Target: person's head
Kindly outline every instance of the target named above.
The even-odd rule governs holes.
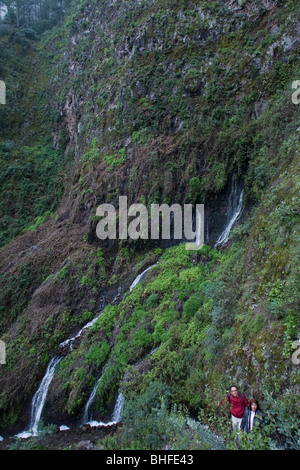
[[[259,404],[257,400],[255,399],[251,399],[249,402],[249,407],[248,407],[250,411],[252,411],[256,412],[259,408]]]
[[[238,389],[238,387],[234,385],[233,384],[230,388],[230,393],[235,397],[237,397],[239,392]]]

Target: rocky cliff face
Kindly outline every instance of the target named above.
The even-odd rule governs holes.
[[[98,419],[110,411],[126,367],[159,345],[165,353],[146,361],[143,376],[150,372],[172,388],[174,400],[195,409],[197,399],[203,400],[209,390],[221,390],[225,381],[235,378],[250,392],[264,398],[276,376],[276,395],[280,395],[292,375],[288,389],[294,391],[295,371],[290,361],[291,341],[296,339],[299,328],[298,297],[292,294],[297,268],[295,263],[297,239],[298,143],[297,133],[299,110],[291,101],[291,83],[299,77],[299,19],[296,2],[264,1],[183,2],[139,1],[121,1],[82,2],[65,21],[27,52],[27,60],[35,63],[35,75],[28,77],[25,70],[20,78],[17,130],[12,127],[17,118],[14,108],[7,110],[5,134],[1,139],[3,157],[39,161],[39,146],[50,146],[57,159],[65,157],[68,167],[54,166],[57,177],[50,192],[55,191],[56,180],[64,189],[51,213],[1,250],[1,337],[7,346],[7,365],[0,370],[2,423],[6,430],[26,427],[31,400],[51,358],[62,341],[71,336],[96,315],[103,295],[109,304],[121,285],[123,294],[136,274],[161,257],[163,244],[138,241],[103,243],[96,236],[96,207],[105,201],[118,207],[119,195],[128,195],[128,203],[204,203],[207,211],[207,241],[212,246],[226,225],[232,187],[244,188],[243,224],[236,236],[236,243],[223,260],[216,255],[199,254],[189,260],[178,250],[172,269],[190,285],[190,290],[172,278],[168,267],[162,270],[161,285],[152,284],[119,308],[109,308],[105,318],[62,362],[49,390],[46,417],[57,424],[76,421],[105,362],[109,360],[108,375],[98,395]],[[193,296],[200,296],[199,307],[189,315],[189,305],[183,306]],[[6,137],[15,141],[22,150],[10,149]],[[131,382],[137,391],[143,388],[135,374]],[[14,220],[22,208],[20,200],[14,210]],[[32,205],[40,203],[33,195]],[[134,335],[142,329],[141,337]]]

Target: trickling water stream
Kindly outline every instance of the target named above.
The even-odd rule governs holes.
[[[83,331],[89,328],[94,325],[96,321],[100,318],[103,312],[103,309],[98,316],[97,316],[83,327],[75,336],[66,340],[59,345],[60,348],[64,348],[68,345],[70,349],[72,349],[74,341],[82,336]]]
[[[38,426],[46,399],[49,386],[54,376],[57,367],[62,357],[55,356],[50,361],[45,375],[38,389],[33,398],[31,408],[31,417],[29,429],[17,435],[20,437],[25,438],[33,435],[37,435],[38,431]],[[233,184],[229,202],[229,222],[217,241],[215,247],[225,244],[228,240],[231,229],[241,214],[243,197],[243,191],[241,191],[237,204],[237,185]],[[120,421],[125,398],[121,393],[119,394],[112,418],[112,422],[106,423],[91,421],[92,417],[90,411],[91,406],[95,398],[97,389],[103,375],[103,373],[96,383],[85,407],[82,422],[92,425],[109,425]],[[94,319],[89,322],[73,337],[66,340],[59,345],[62,348],[69,347],[72,351],[73,342],[80,337],[84,331],[92,326],[101,316],[104,310],[105,303],[101,311]],[[128,288],[130,292],[143,280],[145,276],[157,263],[145,269],[141,274],[139,274]],[[120,287],[117,294],[111,303],[115,303],[119,297],[122,289]],[[197,226],[197,232],[196,241],[200,236],[200,222]],[[126,293],[122,299],[123,301],[126,296]]]
[[[121,421],[123,408],[124,406],[125,398],[123,394],[121,392],[118,396],[116,404],[114,410],[112,418],[112,421],[113,423],[117,423]]]

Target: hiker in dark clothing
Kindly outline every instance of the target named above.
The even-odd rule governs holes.
[[[238,430],[240,429],[243,416],[246,408],[249,404],[244,394],[239,392],[237,387],[233,385],[230,388],[230,392],[228,396],[222,402],[217,405],[220,406],[227,400],[231,405],[232,428]]]
[[[258,426],[260,427],[263,425],[264,421],[265,414],[259,407],[258,401],[254,399],[251,399],[248,408],[246,408],[242,421],[241,425],[241,429],[246,433],[247,433],[251,432],[254,426]]]

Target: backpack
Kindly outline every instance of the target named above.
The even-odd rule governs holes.
[[[245,402],[242,394],[239,392],[239,395],[245,405]],[[231,394],[230,392],[228,396],[227,396],[229,403],[231,403],[230,400]]]

